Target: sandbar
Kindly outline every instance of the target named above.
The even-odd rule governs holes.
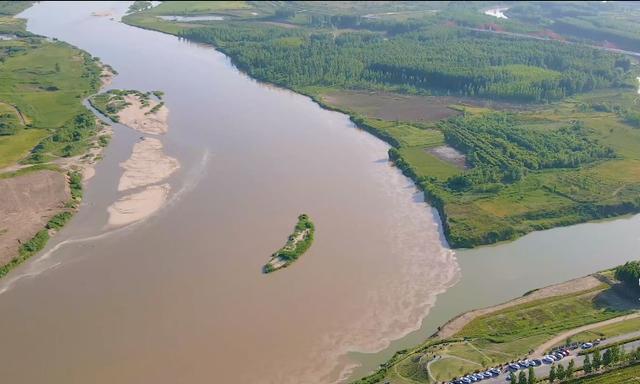
[[[117,113],[120,122],[125,125],[131,128],[144,133],[157,135],[166,133],[168,129],[168,124],[167,122],[169,110],[163,103],[156,111],[151,112],[160,102],[153,100],[148,101],[149,105],[144,107],[138,95],[132,94],[124,95],[124,100],[129,104]]]
[[[122,226],[142,220],[148,217],[161,208],[166,202],[170,189],[170,184],[168,184],[150,186],[141,191],[124,196],[111,205],[108,209],[109,216],[108,225],[113,226]]]
[[[157,183],[166,179],[180,167],[178,160],[163,153],[163,144],[159,139],[146,137],[134,145],[131,157],[120,165],[125,170],[119,181],[118,191],[122,191]]]

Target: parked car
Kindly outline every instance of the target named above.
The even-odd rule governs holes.
[[[595,345],[592,343],[583,343],[581,346],[582,349],[589,349],[593,347]]]
[[[516,364],[514,363],[510,363],[508,366],[508,368],[512,371],[516,371],[521,368]]]
[[[501,371],[499,371],[501,370],[497,368],[493,368],[489,370],[492,374],[497,375],[499,375]]]
[[[558,359],[556,360],[560,360],[564,358],[564,355],[559,353],[556,353],[552,356],[554,356]]]
[[[535,359],[531,361],[535,367],[540,366],[542,365],[542,361],[539,359]]]
[[[467,377],[464,377],[460,379],[464,384],[469,384],[473,381]]]
[[[542,358],[542,362],[544,362],[546,364],[552,364],[555,360],[551,357],[547,355],[548,356],[546,356]]]

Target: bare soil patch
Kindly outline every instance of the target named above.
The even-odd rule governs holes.
[[[6,264],[17,255],[20,245],[30,239],[40,230],[44,227],[48,220],[58,213],[64,210],[64,205],[70,198],[70,193],[65,174],[54,171],[45,170],[5,179],[0,179],[0,236],[0,265]]]
[[[322,100],[329,105],[353,111],[366,116],[386,120],[392,120],[423,122],[431,122],[462,114],[461,112],[450,108],[451,105],[467,105],[477,107],[486,107],[501,110],[517,110],[524,109],[523,106],[489,100],[485,100],[447,96],[429,96],[409,95],[378,91],[364,91],[344,90],[342,91],[328,91],[322,94]]]
[[[464,154],[449,146],[443,145],[445,146],[441,146],[430,148],[424,149],[429,153],[442,160],[450,163],[461,169],[467,169],[466,158]]]

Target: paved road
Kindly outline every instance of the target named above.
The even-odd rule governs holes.
[[[584,358],[584,356],[579,356],[578,353],[583,350],[579,348],[569,352],[571,354],[555,364],[561,363],[566,367],[571,360],[575,360],[576,367],[582,367]],[[599,346],[605,346],[623,340],[636,337],[640,337],[640,331],[629,333],[623,335],[609,338],[601,342]],[[508,372],[503,372],[497,377],[484,380],[480,383],[493,384],[503,384],[507,382]],[[551,364],[543,364],[542,366],[534,367],[535,375],[539,378],[548,376]],[[623,345],[624,350],[627,352],[633,351],[640,347],[640,339]],[[530,357],[533,358],[538,358],[541,356]],[[519,371],[515,373],[518,374]]]
[[[626,321],[640,317],[640,312],[630,314],[595,323],[590,324],[561,333],[538,347],[532,352],[532,356],[542,356],[546,351],[550,350],[553,346],[561,344],[565,340],[579,333],[586,331],[621,322]],[[623,337],[623,339],[633,337],[632,335],[628,337]]]

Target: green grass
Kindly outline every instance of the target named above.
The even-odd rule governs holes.
[[[575,342],[585,342],[600,338],[608,338],[622,335],[640,330],[640,319],[631,319],[631,320],[609,325],[599,328],[577,334],[570,339]]]
[[[502,343],[516,340],[527,337],[539,335],[546,335],[550,337],[565,330],[573,329],[582,325],[598,322],[623,315],[625,311],[610,310],[596,299],[598,294],[602,292],[602,288],[598,288],[591,291],[577,295],[571,295],[554,297],[523,304],[477,318],[464,327],[456,336],[460,337],[483,338],[496,343]]]
[[[440,382],[455,377],[461,376],[467,373],[475,371],[483,368],[483,366],[478,364],[474,364],[470,362],[451,357],[445,357],[431,364],[431,371],[434,376],[433,379]]]
[[[452,176],[461,173],[461,169],[449,162],[442,160],[427,152],[426,147],[416,147],[400,148],[399,152],[404,159],[409,163],[419,177],[435,177],[441,180],[445,180]]]
[[[34,127],[41,128],[55,128],[62,125],[83,109],[81,99],[96,90],[99,82],[98,77],[99,70],[96,64],[75,48],[60,42],[41,42],[34,47],[21,54],[7,58],[0,68],[0,101],[14,105],[31,120]]]
[[[0,15],[9,15],[11,16],[17,14],[30,7],[34,2],[32,1],[0,1]]]
[[[245,1],[167,1],[150,10],[150,13],[161,15],[189,15],[208,14],[231,10],[239,10],[253,8]]]
[[[0,136],[0,169],[13,164],[24,158],[37,143],[50,134],[47,130],[39,129],[21,129],[18,133],[10,136]]]
[[[4,179],[18,176],[37,171],[44,170],[50,170],[58,172],[64,172],[58,165],[47,163],[42,164],[37,164],[25,167],[15,171],[0,173],[0,179]]]

